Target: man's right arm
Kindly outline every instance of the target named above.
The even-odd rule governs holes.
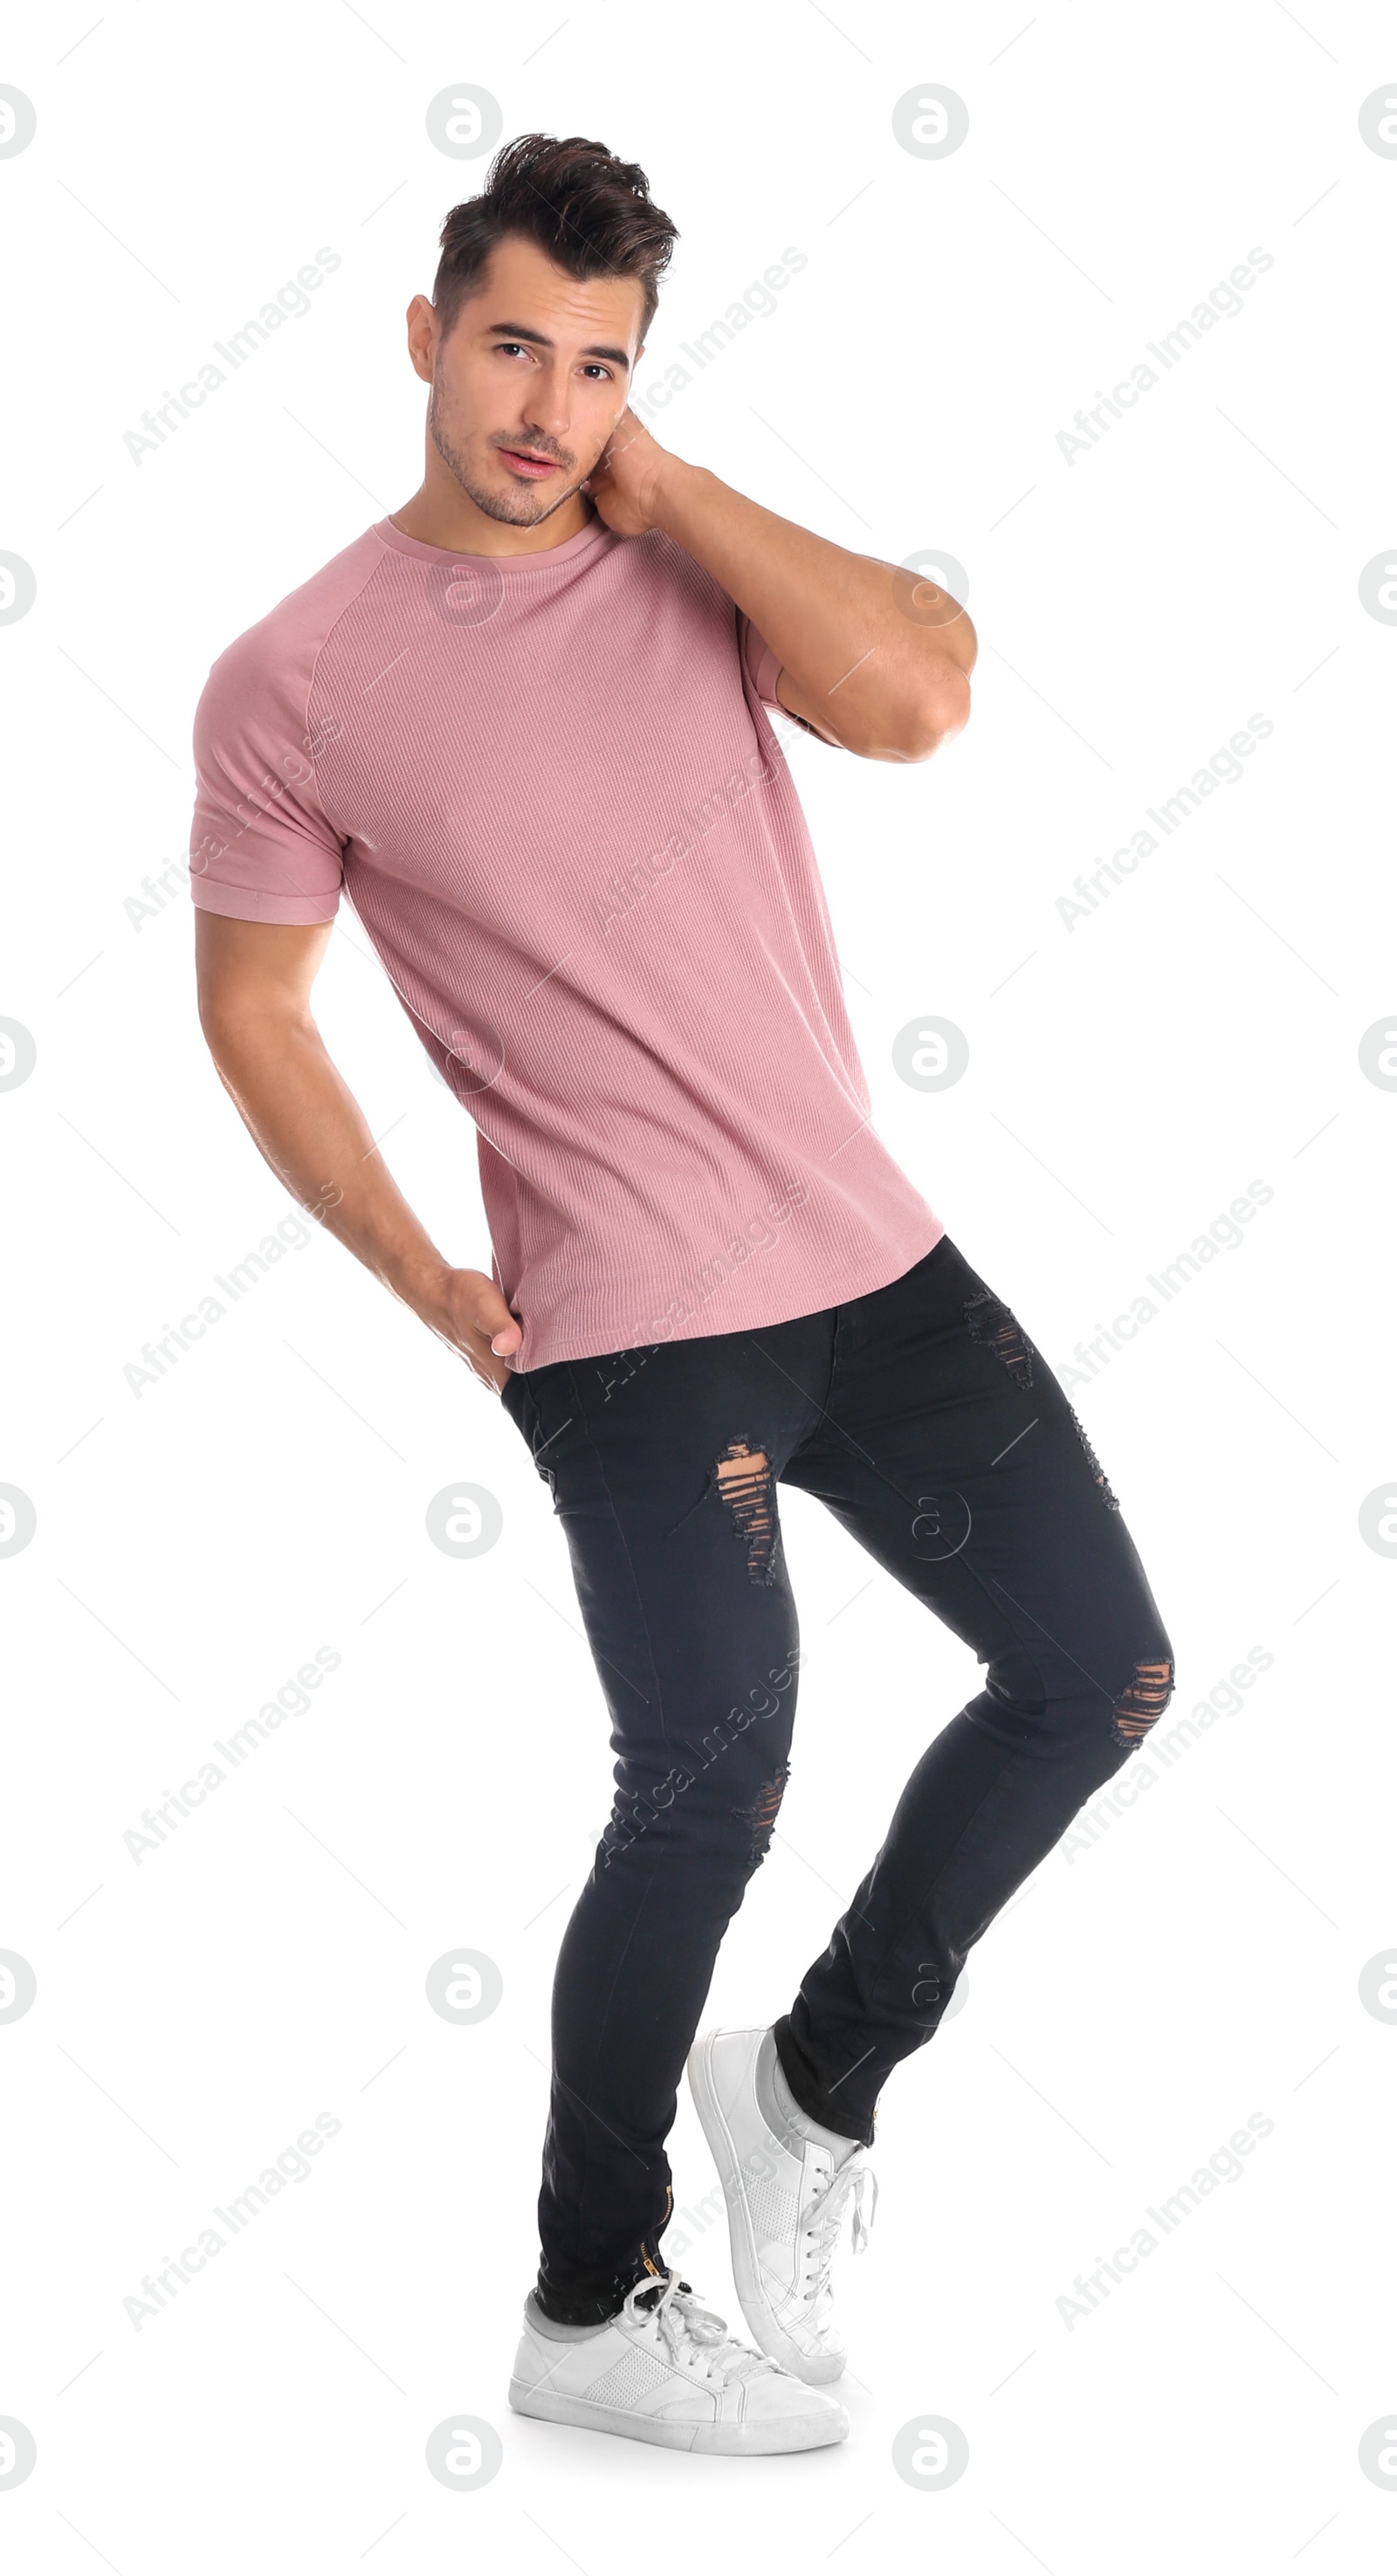
[[[523,1330],[493,1280],[481,1271],[452,1268],[428,1236],[386,1169],[357,1102],[330,1058],[310,1009],[310,991],[330,936],[330,924],[288,926],[231,918],[201,907],[195,915],[199,1018],[218,1073],[263,1156],[297,1202],[317,1217],[366,1267],[498,1392],[510,1374],[503,1359],[518,1350]]]

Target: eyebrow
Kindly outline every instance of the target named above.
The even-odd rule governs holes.
[[[527,342],[542,348],[553,349],[557,345],[553,340],[531,327],[508,322],[502,322],[489,327],[489,336]],[[625,349],[604,345],[593,345],[580,352],[584,357],[603,360],[620,365],[629,373],[630,361]]]

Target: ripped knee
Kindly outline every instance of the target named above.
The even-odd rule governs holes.
[[[1116,1743],[1131,1751],[1138,1745],[1169,1704],[1174,1688],[1174,1669],[1171,1659],[1137,1661],[1129,1681],[1114,1704],[1112,1730]]]
[[[747,1827],[749,1834],[748,1856],[751,1867],[755,1868],[768,1853],[776,1819],[789,1776],[789,1764],[783,1761],[773,1776],[762,1783],[751,1803],[734,1811]]]
[[[731,1513],[736,1531],[745,1544],[747,1571],[752,1582],[769,1586],[774,1579],[776,1526],[770,1462],[765,1450],[753,1449],[744,1434],[733,1439],[716,1462],[714,1471],[719,1495]]]

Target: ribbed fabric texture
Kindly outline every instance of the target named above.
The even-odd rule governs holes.
[[[621,540],[597,518],[575,538],[534,557],[468,557],[425,545],[380,521],[231,645],[213,665],[196,713],[191,889],[196,905],[244,919],[307,924],[330,920],[346,892],[427,1050],[476,1124],[494,1278],[524,1327],[516,1369],[770,1324],[858,1297],[905,1273],[945,1230],[878,1138],[844,1002],[828,913],[802,809],[762,704],[775,705],[776,657],[711,576],[662,532]],[[476,1246],[450,1255],[481,1267]]]

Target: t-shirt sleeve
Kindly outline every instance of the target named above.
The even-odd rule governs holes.
[[[213,665],[197,705],[193,730],[196,800],[190,843],[190,891],[196,906],[240,919],[290,925],[313,925],[334,919],[342,878],[342,840],[320,803],[315,766],[316,743],[306,721],[312,656],[279,653],[265,626],[240,637]]]
[[[742,652],[748,674],[759,698],[768,705],[780,706],[776,691],[777,677],[782,666],[778,658],[745,613],[738,612]]]

